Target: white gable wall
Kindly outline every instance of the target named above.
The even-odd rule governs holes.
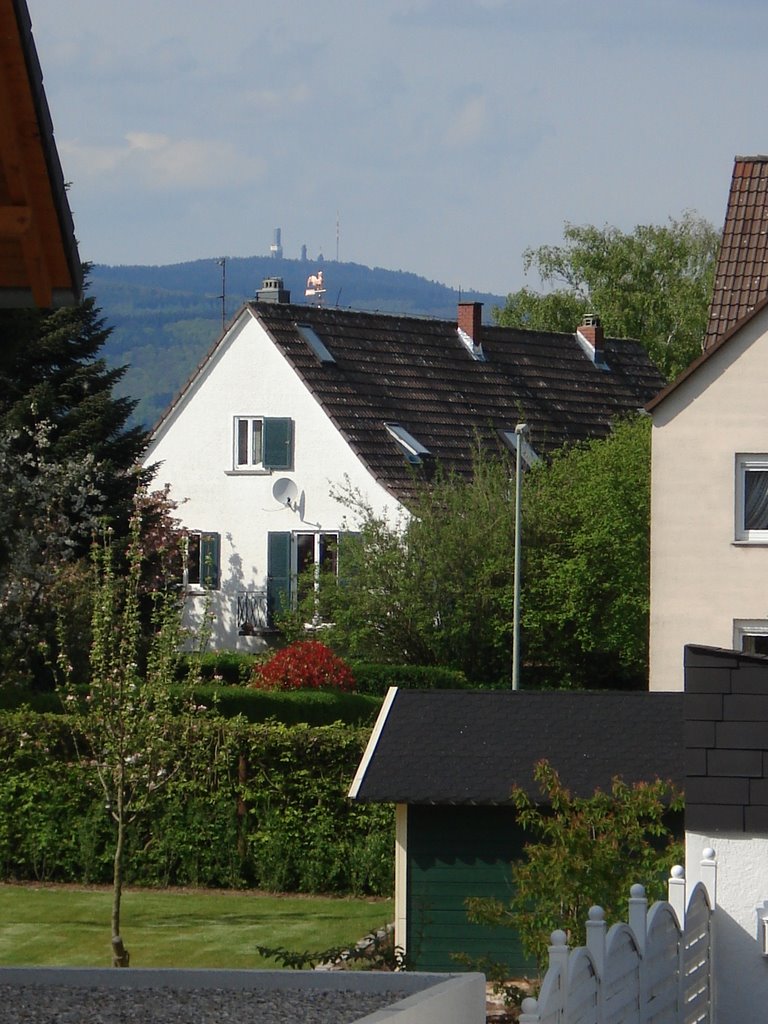
[[[159,463],[155,479],[157,487],[169,482],[172,498],[182,503],[177,515],[188,529],[220,533],[221,588],[211,594],[214,623],[213,646],[229,649],[256,649],[262,642],[252,637],[238,637],[236,617],[237,593],[244,591],[266,591],[267,535],[270,531],[331,532],[355,528],[354,516],[329,494],[332,484],[341,485],[347,477],[376,511],[397,515],[398,503],[368,472],[251,312],[243,311],[185,395],[158,430],[145,460],[146,464]],[[238,416],[290,417],[293,421],[294,469],[246,473],[233,470],[234,446],[234,419]],[[300,498],[300,512],[287,508],[272,496],[274,482],[285,477],[295,482]],[[189,621],[194,624],[203,606],[202,595],[190,600]]]
[[[768,620],[768,545],[735,542],[736,498],[736,453],[768,454],[768,312],[764,311],[751,321],[653,410],[651,533],[650,689],[673,690],[683,689],[683,646],[688,643],[732,648],[734,620]]]

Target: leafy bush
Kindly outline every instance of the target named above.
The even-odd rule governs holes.
[[[231,718],[241,714],[248,722],[255,723],[273,720],[287,724],[329,725],[338,722],[361,726],[372,725],[382,704],[381,698],[371,693],[352,693],[345,691],[316,690],[270,691],[241,686],[209,685],[193,687],[191,694],[195,703],[211,708],[224,717]],[[190,691],[184,687],[183,694],[189,697]]]
[[[255,688],[271,690],[326,689],[351,690],[354,686],[354,678],[349,666],[328,647],[315,639],[294,643],[276,652],[270,660],[254,669],[252,684]]]
[[[463,671],[440,666],[396,665],[361,663],[355,663],[352,667],[355,680],[355,688],[358,693],[385,695],[390,686],[395,686],[405,689],[462,689],[470,686]]]
[[[173,778],[152,813],[139,816],[126,853],[126,883],[137,885],[257,886],[268,890],[384,895],[392,892],[394,824],[391,806],[353,804],[346,796],[370,730],[340,724],[318,727],[202,718],[196,734],[196,771],[189,771],[188,750],[179,748],[174,756],[186,769]],[[42,714],[21,710],[0,715],[0,879],[102,883],[111,879],[114,825],[105,809],[103,795],[76,762],[68,720],[77,716]]]
[[[179,678],[184,679],[191,674],[193,668],[199,672],[199,678],[206,682],[213,682],[226,685],[247,685],[254,668],[254,664],[259,657],[250,653],[238,651],[210,651],[201,654],[185,655],[179,661]]]

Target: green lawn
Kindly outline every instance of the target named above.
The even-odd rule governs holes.
[[[277,963],[261,959],[254,949],[258,945],[316,951],[354,944],[361,936],[393,919],[393,900],[280,896],[249,892],[182,890],[131,890],[123,896],[121,931],[134,967],[275,968]],[[111,890],[0,885],[0,966],[34,965],[63,966],[111,966],[110,930]]]

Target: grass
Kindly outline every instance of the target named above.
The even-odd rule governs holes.
[[[301,952],[351,945],[367,933],[392,919],[393,900],[282,896],[251,892],[195,890],[131,890],[124,894],[121,917],[122,936],[134,967],[276,968],[276,962],[262,959],[255,951],[256,946],[282,947]],[[111,893],[110,889],[23,885],[0,885],[0,966],[111,966],[110,927]]]

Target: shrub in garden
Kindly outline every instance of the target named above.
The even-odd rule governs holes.
[[[329,689],[350,690],[354,688],[354,677],[348,665],[327,646],[315,640],[294,643],[280,650],[268,661],[255,669],[251,682],[255,688],[284,690],[303,689]]]

